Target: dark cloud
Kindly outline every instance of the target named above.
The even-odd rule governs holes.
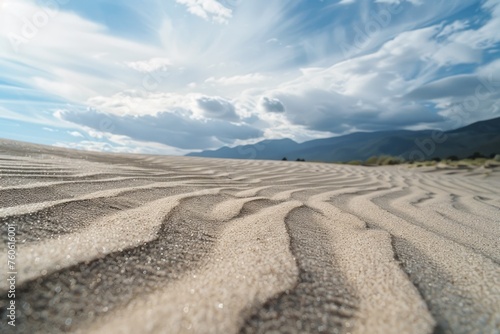
[[[343,133],[355,129],[361,131],[372,131],[391,130],[423,123],[437,123],[443,121],[443,117],[437,114],[435,110],[426,107],[422,105],[409,103],[400,101],[392,106],[393,110],[385,109],[372,105],[368,106],[363,105],[358,98],[347,96],[334,92],[319,90],[309,90],[299,95],[283,94],[278,97],[288,105],[287,117],[292,123],[304,126],[308,129],[318,131],[326,131],[334,133]]]
[[[485,78],[481,78],[476,75],[471,74],[469,75],[459,75],[438,80],[419,87],[407,94],[404,98],[406,99],[429,100],[450,97],[464,97],[476,94],[478,90],[484,94],[488,93],[490,85],[488,85],[488,80]]]
[[[283,104],[279,99],[273,98],[263,97],[261,100],[261,105],[264,109],[265,111],[270,112],[284,112],[285,108]]]
[[[184,117],[172,112],[162,112],[155,115],[132,116],[128,115],[122,116],[104,113],[94,110],[88,110],[84,112],[78,111],[63,111],[58,114],[61,119],[81,125],[89,127],[102,132],[106,132],[118,135],[124,135],[136,140],[156,142],[183,149],[203,149],[216,147],[230,143],[237,139],[244,140],[262,136],[262,131],[247,125],[238,125],[222,120],[198,120]]]
[[[222,119],[230,121],[238,121],[239,119],[238,115],[236,114],[234,105],[230,102],[222,98],[218,97],[212,97],[204,96],[197,99],[197,103],[198,107],[204,111],[204,115],[209,118],[213,118]]]

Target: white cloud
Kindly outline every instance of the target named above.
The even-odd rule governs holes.
[[[68,134],[72,135],[70,136],[79,137],[84,137],[80,132],[76,131],[68,131]]]
[[[439,37],[449,37],[450,35],[462,30],[466,29],[469,25],[468,21],[463,20],[459,20],[445,26],[444,27],[441,32],[436,36]]]
[[[120,115],[153,115],[160,111],[175,109],[183,109],[190,110],[194,104],[195,95],[188,95],[172,93],[149,92],[142,90],[126,90],[110,96],[97,96],[90,98],[87,102],[88,105],[96,109],[110,113]]]
[[[406,1],[414,5],[418,6],[423,4],[424,2],[424,0],[378,0],[374,1],[377,3],[381,3],[393,5],[398,5],[401,3]]]
[[[171,63],[169,59],[165,58],[152,58],[146,61],[126,62],[126,65],[131,68],[142,73],[148,73],[161,70],[162,71],[167,71]]]
[[[88,100],[87,104],[94,108],[108,113],[122,116],[129,115],[141,116],[146,115],[155,115],[162,111],[177,112],[181,112],[183,116],[187,118],[208,119],[217,119],[235,122],[240,120],[232,101],[219,96],[212,96],[196,93],[178,94],[180,93],[153,93],[141,90],[127,90],[111,96],[97,96]]]
[[[356,2],[356,0],[340,0],[339,3],[341,5],[345,5],[352,4]]]
[[[223,6],[222,4],[215,0],[176,0],[177,3],[185,5],[190,13],[194,15],[198,16],[206,20],[210,19],[215,22],[223,24],[228,22],[228,21],[232,16],[232,10]]]
[[[483,3],[483,8],[491,13],[491,19],[487,21],[484,25],[477,29],[471,29],[460,32],[451,37],[454,41],[479,49],[484,49],[493,47],[496,44],[500,42],[500,34],[498,33],[500,30],[500,3],[496,0],[488,0]]]
[[[259,83],[270,79],[270,78],[259,73],[251,73],[251,74],[231,76],[232,77],[221,77],[219,78],[211,77],[205,80],[206,83],[212,83],[226,86],[231,85],[247,85]]]
[[[89,151],[123,153],[146,154],[185,155],[191,151],[182,150],[153,142],[144,142],[132,140],[131,138],[124,136],[111,136],[104,141],[88,140],[83,140],[79,142],[57,142],[52,146],[74,149]]]
[[[101,94],[110,94],[140,81],[128,71],[124,71],[125,63],[142,59],[151,59],[161,53],[161,49],[111,35],[105,26],[85,19],[74,13],[65,11],[63,6],[49,15],[43,8],[28,0],[7,0],[8,5],[0,13],[0,44],[3,60],[10,61],[23,65],[19,70],[3,74],[7,78],[74,102],[82,102],[87,98]],[[36,26],[33,17],[48,17],[44,24]],[[32,69],[28,74],[23,72],[27,67]]]

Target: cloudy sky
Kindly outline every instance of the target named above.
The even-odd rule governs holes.
[[[393,129],[454,128],[476,121],[500,116],[500,0],[228,0],[0,0],[0,137],[60,146],[103,151],[181,154],[191,151],[285,137],[300,141],[355,132]]]

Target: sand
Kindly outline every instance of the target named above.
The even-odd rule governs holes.
[[[303,162],[235,160],[95,153],[69,150],[3,140],[0,144],[0,216],[3,242],[0,246],[0,258],[7,262],[8,223],[16,228],[16,327],[7,325],[8,271],[3,265],[0,274],[1,333],[438,333],[500,333],[500,171],[494,168],[458,169],[451,168],[365,167]]]

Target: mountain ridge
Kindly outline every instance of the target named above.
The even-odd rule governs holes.
[[[267,139],[254,144],[237,146],[232,148],[225,146],[215,150],[188,153],[187,156],[222,158],[245,159],[279,160],[285,157],[289,160],[304,159],[311,161],[335,162],[355,160],[365,160],[372,156],[388,155],[402,157],[408,160],[427,160],[437,157],[442,159],[451,156],[464,158],[478,152],[484,155],[500,154],[500,117],[481,121],[448,131],[434,130],[395,130],[372,132],[357,132],[341,136],[315,139],[301,143],[296,142],[289,138],[277,139]]]

